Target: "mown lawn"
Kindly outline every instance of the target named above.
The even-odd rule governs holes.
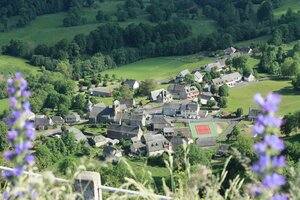
[[[193,62],[185,57],[179,57],[173,56],[175,57],[161,57],[145,59],[114,69],[106,71],[104,72],[111,75],[116,73],[117,77],[127,78],[131,78],[139,80],[143,80],[149,78],[155,79],[157,80],[164,79],[176,76],[179,72],[185,69],[191,69],[199,68],[210,62],[214,60],[213,58],[203,58],[197,62]]]
[[[0,55],[0,74],[8,75],[12,74],[16,72],[20,72],[24,74],[37,74],[40,68],[38,67],[33,66],[29,64],[28,64],[26,60],[14,57],[8,56]]]
[[[275,80],[266,81],[254,83],[248,85],[230,89],[230,93],[228,99],[228,108],[224,109],[224,111],[234,112],[237,108],[242,107],[244,111],[244,115],[248,113],[249,106],[251,107],[255,107],[255,104],[253,102],[253,96],[257,93],[261,93],[265,95],[269,92],[279,92],[282,96],[282,101],[280,105],[278,114],[283,115],[288,113],[293,112],[299,109],[300,101],[300,92],[295,92],[292,88],[290,81]]]

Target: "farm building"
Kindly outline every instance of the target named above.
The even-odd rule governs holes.
[[[113,93],[112,89],[105,87],[99,87],[95,88],[89,89],[89,94],[94,96],[103,97],[111,97],[112,95],[112,91]]]
[[[121,84],[124,85],[128,85],[130,89],[135,90],[139,88],[139,82],[136,80],[132,79],[128,79],[126,80]]]
[[[236,83],[242,80],[242,75],[239,73],[238,72],[234,72],[234,73],[223,75],[222,77],[213,79],[212,82],[215,85],[219,87],[223,85],[223,84],[227,84],[229,87],[233,87]]]

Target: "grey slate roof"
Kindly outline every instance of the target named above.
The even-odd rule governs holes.
[[[107,136],[114,139],[121,139],[121,138],[125,139],[129,139],[138,135],[140,131],[140,127],[138,126],[121,125],[117,124],[112,124],[108,126],[107,131],[108,135]]]
[[[180,108],[180,103],[172,102],[170,103],[166,103],[163,105],[163,109],[170,109],[179,110]]]
[[[258,109],[249,108],[248,118],[256,119],[258,116],[258,115],[262,113],[262,111]]]
[[[51,121],[47,116],[43,115],[36,115],[35,120],[35,126],[47,126],[51,124]]]
[[[199,138],[196,140],[196,144],[201,147],[211,147],[216,146],[216,138],[214,137],[209,137],[207,138]]]
[[[124,81],[123,84],[126,85],[127,85],[131,88],[133,88],[134,84],[138,81],[133,79],[132,79],[128,79]]]
[[[203,77],[203,75],[198,71],[197,70],[194,74],[195,78],[196,81],[202,79]]]
[[[74,134],[75,138],[78,142],[82,140],[86,140],[87,139],[85,135],[78,129],[74,127],[70,127],[66,129],[69,131],[69,132]]]
[[[220,83],[225,84],[225,83],[234,81],[238,79],[241,79],[242,77],[242,75],[240,73],[236,72],[233,73],[224,75],[223,77],[213,79],[212,82],[217,85],[220,85]]]
[[[152,124],[167,124],[172,125],[172,123],[166,118],[162,115],[153,115],[151,119]]]
[[[92,92],[98,92],[110,94],[112,91],[113,90],[107,87],[96,87],[98,88],[93,88],[89,90]]]
[[[168,143],[168,142],[164,136],[160,134],[155,134],[157,135],[151,135],[149,136],[147,141],[146,142],[146,146],[149,152],[152,152],[164,150],[164,145],[167,145]],[[146,133],[145,135],[147,135]]]
[[[177,75],[180,77],[184,77],[188,74],[190,74],[190,71],[187,69],[186,69],[182,71]]]
[[[199,106],[199,104],[190,102],[191,103],[185,103],[181,104],[181,108],[180,106],[181,111],[194,111],[198,110]]]

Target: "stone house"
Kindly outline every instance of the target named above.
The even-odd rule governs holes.
[[[136,80],[132,79],[128,79],[126,80],[121,84],[124,85],[128,85],[130,89],[134,90],[139,89],[139,82]]]
[[[95,147],[100,147],[106,145],[108,142],[107,138],[102,135],[97,135],[99,136],[94,136],[92,139],[93,145],[94,143]]]
[[[168,92],[169,91],[162,89],[158,89],[160,90],[151,91],[150,97],[151,101],[154,101],[158,103],[168,103],[172,101],[173,99],[173,98],[172,94]]]
[[[103,87],[96,87],[98,88],[93,88],[89,89],[89,94],[93,96],[104,97],[112,97],[113,93],[113,90],[111,88]]]
[[[108,126],[107,131],[107,137],[114,139],[119,139],[117,140],[123,139],[128,140],[134,137],[136,137],[139,139],[140,139],[143,133],[140,127],[140,126],[123,125],[117,124],[112,124]]]
[[[197,116],[199,115],[200,107],[198,103],[190,102],[188,103],[182,103],[180,107],[180,110],[181,116],[186,116],[184,117],[191,116]]]
[[[61,125],[65,123],[65,120],[60,116],[54,116],[50,119],[52,119],[53,124],[57,125]]]
[[[210,100],[214,100],[215,102],[215,98],[214,98],[212,93],[210,92],[202,92],[200,95],[200,101],[202,105],[207,105],[207,102]]]
[[[202,83],[203,82],[203,78],[204,76],[198,71],[197,70],[194,74],[195,81],[199,83]]]
[[[145,144],[146,146],[147,155],[150,156],[157,156],[162,154],[166,151],[172,150],[171,149],[171,145],[169,141],[161,134],[154,134],[156,135],[150,134],[146,134],[141,138],[141,142]]]
[[[105,148],[104,146],[103,153],[103,157],[107,160],[114,163],[119,161],[122,157],[122,152],[120,151],[114,147],[110,146],[106,146]]]
[[[242,48],[238,51],[242,54],[246,54],[251,55],[253,50],[252,48],[248,47],[246,48]]]
[[[180,103],[173,102],[171,103],[165,103],[163,106],[163,107],[162,111],[163,115],[170,116],[175,116],[180,115]]]
[[[243,81],[252,82],[256,80],[255,76],[251,73],[246,73],[243,78],[245,80]]]
[[[36,115],[35,118],[35,128],[38,130],[44,130],[49,128],[53,126],[53,124],[52,119],[44,115]]]
[[[161,115],[153,115],[151,119],[151,126],[153,131],[159,130],[163,130],[166,127],[173,127],[173,124],[165,117]]]
[[[224,69],[226,65],[220,62],[221,61],[215,61],[217,62],[207,64],[206,66],[205,64],[204,71],[209,72],[211,72],[213,70],[218,71],[222,71],[223,67]]]
[[[236,72],[233,73],[224,75],[222,77],[213,79],[212,82],[215,85],[219,87],[223,85],[223,84],[227,84],[229,87],[233,87],[236,83],[241,81],[242,79],[242,75],[240,73]]]
[[[80,117],[77,113],[72,113],[68,115],[65,117],[65,122],[68,123],[73,123],[80,122],[81,118]]]
[[[252,122],[256,120],[258,116],[258,115],[262,113],[262,111],[258,109],[249,108],[249,112],[247,117],[248,121],[252,121]]]
[[[225,48],[224,53],[226,55],[230,55],[236,52],[237,51],[234,47],[230,47],[226,49]]]
[[[170,85],[168,88],[168,92],[170,92],[173,96],[174,99],[193,99],[199,96],[199,90],[194,86],[188,86],[177,84],[173,85]]]
[[[188,69],[186,69],[182,71],[176,76],[175,81],[177,83],[183,81],[186,75],[191,73],[190,72]]]

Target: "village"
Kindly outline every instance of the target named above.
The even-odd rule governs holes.
[[[233,129],[241,120],[254,121],[260,112],[259,110],[249,108],[249,113],[245,117],[234,114],[224,117],[220,115],[220,107],[218,101],[220,98],[219,94],[212,91],[213,86],[219,88],[224,85],[231,87],[237,87],[241,85],[250,84],[257,81],[255,77],[252,73],[248,73],[241,75],[238,71],[234,71],[226,65],[226,60],[245,54],[251,56],[252,50],[251,48],[240,49],[239,51],[232,47],[224,50],[224,55],[218,58],[216,62],[210,63],[191,72],[187,69],[183,70],[175,77],[169,81],[166,89],[161,88],[153,90],[148,94],[147,99],[151,102],[150,106],[137,104],[134,99],[128,99],[114,100],[111,105],[106,105],[102,102],[94,104],[88,98],[86,104],[86,113],[81,116],[76,113],[71,113],[65,117],[40,115],[32,113],[28,114],[28,119],[34,121],[36,130],[41,134],[50,137],[60,137],[63,128],[70,133],[73,133],[77,142],[85,141],[87,145],[103,148],[103,157],[110,161],[117,162],[124,154],[132,157],[145,156],[155,156],[163,154],[165,152],[174,152],[178,146],[184,143],[190,144],[193,143],[200,147],[206,148],[213,147],[217,147],[228,150],[228,146],[224,145],[218,145],[220,141],[230,135]],[[113,89],[108,87],[97,87],[88,89],[85,93],[90,97],[96,97],[108,98],[113,96]],[[126,79],[120,85],[126,85],[133,91],[139,90],[140,82],[132,79]],[[214,78],[210,82],[204,81],[204,73],[218,72],[219,76]],[[81,127],[88,125],[96,129],[103,129],[102,134],[94,134]],[[124,149],[119,143],[130,142],[130,148]],[[196,87],[201,84],[201,88]]]

